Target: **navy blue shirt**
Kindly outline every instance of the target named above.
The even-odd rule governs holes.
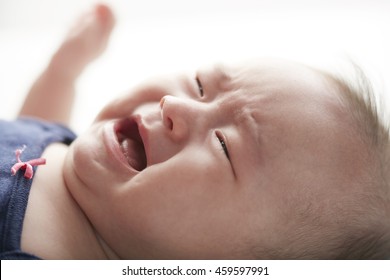
[[[40,158],[43,152],[48,145],[55,142],[64,143],[68,145],[75,139],[76,135],[67,128],[61,125],[41,121],[34,119],[22,118],[15,121],[0,121],[0,259],[39,259],[39,257],[21,251],[21,237],[23,222],[33,178],[30,180],[24,177],[24,170],[20,170],[12,177],[11,168],[17,161],[15,153],[16,149],[21,149],[25,146],[24,150],[20,157],[22,161],[27,161],[33,159]],[[35,174],[36,165],[33,168]]]

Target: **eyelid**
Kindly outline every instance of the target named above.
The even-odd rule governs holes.
[[[203,87],[201,82],[198,76],[195,77],[195,78],[198,88],[200,96],[201,97],[205,96],[204,95]]]
[[[216,129],[215,133],[221,145],[228,160],[230,161],[230,156],[228,147],[228,143],[226,138],[224,134],[221,131],[217,130]]]
[[[222,142],[224,143],[223,148],[226,157],[229,162],[232,172],[235,178],[237,178],[236,172],[232,161],[230,157],[229,151],[228,147],[230,147],[227,139],[223,133],[221,131],[217,130],[215,132],[216,137],[222,146]]]

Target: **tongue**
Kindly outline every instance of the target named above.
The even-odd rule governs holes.
[[[146,166],[146,157],[143,145],[140,143],[131,139],[127,138],[122,141],[121,146],[122,151],[127,159],[128,162],[130,166],[131,166],[138,171],[139,171],[143,170]]]

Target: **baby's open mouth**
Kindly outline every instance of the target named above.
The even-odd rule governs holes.
[[[115,132],[120,146],[122,151],[130,166],[136,170],[141,171],[145,169],[147,165],[147,160],[144,145],[141,137],[139,131],[137,122],[133,119],[124,119],[117,122],[115,126]]]

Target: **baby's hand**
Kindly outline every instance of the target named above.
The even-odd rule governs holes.
[[[49,65],[33,85],[29,92],[20,112],[19,115],[41,118],[46,120],[69,124],[70,114],[72,110],[75,92],[75,81],[89,63],[100,55],[105,49],[110,35],[115,23],[114,15],[108,7],[100,4],[95,6],[93,10],[82,16],[75,26],[71,29],[68,35],[51,60]]]
[[[106,5],[99,4],[94,7],[94,9],[81,16],[70,30],[66,38],[53,58],[52,64],[54,64],[55,71],[65,72],[73,77],[77,77],[85,67],[93,60],[100,56],[106,48],[108,40],[115,23],[115,19],[111,10]]]

